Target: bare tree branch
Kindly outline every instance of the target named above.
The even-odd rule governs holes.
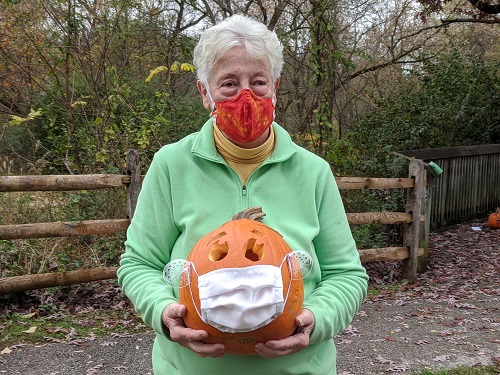
[[[475,23],[492,24],[496,24],[500,23],[500,19],[494,18],[496,19],[453,19],[441,20],[442,24],[446,25],[454,23]]]
[[[270,22],[269,21],[268,27],[270,30],[274,30],[278,21],[281,17],[281,16],[285,9],[286,3],[285,1],[278,1],[275,7],[275,10]]]

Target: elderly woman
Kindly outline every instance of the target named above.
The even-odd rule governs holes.
[[[198,86],[205,108],[211,110],[211,117],[199,131],[173,144],[167,145],[157,152],[144,180],[134,217],[127,233],[126,250],[122,257],[118,274],[119,283],[143,319],[157,333],[153,351],[153,369],[157,375],[192,374],[336,374],[336,352],[333,338],[350,323],[366,295],[367,275],[360,261],[337,186],[328,164],[320,158],[293,143],[287,131],[274,122],[274,112],[283,61],[282,47],[276,35],[260,23],[244,16],[235,15],[206,30],[194,51],[194,62],[198,72]],[[262,222],[281,233],[292,249],[301,249],[310,254],[314,262],[313,270],[304,280],[304,296],[303,309],[296,319],[297,329],[290,337],[255,344],[255,355],[241,356],[225,353],[224,343],[204,343],[208,332],[185,327],[183,318],[187,309],[177,298],[177,290],[164,282],[161,270],[173,259],[186,259],[196,242],[206,234],[229,220],[234,213],[251,206],[262,206],[266,215]]]

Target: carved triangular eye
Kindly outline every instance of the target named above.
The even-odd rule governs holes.
[[[223,259],[227,256],[228,252],[228,242],[220,243],[217,241],[211,245],[209,252],[209,260],[212,261],[219,261]]]
[[[253,238],[250,238],[247,242],[247,243],[244,249],[245,253],[245,257],[251,261],[256,262],[261,260],[264,256],[265,255],[264,244],[260,243],[257,243],[257,239]]]

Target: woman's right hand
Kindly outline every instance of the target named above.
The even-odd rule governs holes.
[[[163,323],[169,331],[171,340],[176,342],[185,347],[193,351],[198,357],[211,357],[215,358],[224,356],[225,345],[221,343],[211,344],[204,343],[202,340],[208,336],[207,332],[203,330],[197,330],[185,327],[183,319],[186,313],[186,308],[184,304],[172,303],[165,308],[162,314],[162,319]]]

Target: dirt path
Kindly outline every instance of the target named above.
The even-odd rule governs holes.
[[[339,375],[351,375],[404,373],[409,374],[418,370],[429,369],[445,369],[459,366],[490,365],[500,360],[500,297],[479,292],[474,296],[454,300],[436,299],[433,293],[429,292],[427,296],[416,299],[403,296],[395,300],[366,302],[350,327],[337,337]]]
[[[497,364],[500,372],[500,231],[489,230],[483,221],[458,226],[432,236],[429,245],[430,266],[426,273],[419,275],[419,284],[393,294],[385,293],[364,303],[363,307],[349,329],[337,337],[340,375],[406,373],[427,368],[432,369],[452,368],[461,365],[471,366]]]

